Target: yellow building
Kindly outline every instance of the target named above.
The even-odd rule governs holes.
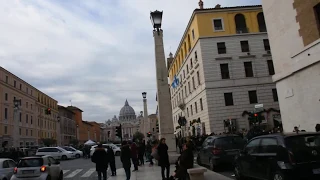
[[[174,56],[170,53],[168,60],[168,66],[173,114],[173,121],[178,131],[178,121],[179,117],[184,116],[188,120],[186,134],[221,133],[228,130],[224,122],[225,120],[232,121],[232,126],[238,130],[251,128],[246,116],[242,116],[243,112],[249,112],[253,110],[255,104],[264,104],[264,108],[279,109],[275,84],[272,81],[271,77],[274,73],[272,60],[266,27],[261,5],[230,7],[222,7],[218,5],[214,8],[209,8],[205,9],[200,4],[200,8],[194,10]],[[265,121],[269,118],[272,118],[272,114],[265,114],[266,118],[263,123],[267,126],[273,126],[273,121]]]

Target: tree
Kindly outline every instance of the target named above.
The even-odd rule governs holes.
[[[52,138],[43,138],[42,141],[44,145],[48,147],[53,145],[56,144],[56,140]]]
[[[71,144],[75,146],[78,146],[79,144],[79,140],[74,138],[75,139],[72,139],[68,142]]]
[[[140,141],[141,143],[144,138],[145,137],[143,133],[142,135],[142,133],[138,131],[134,133],[136,134],[133,135],[133,138]]]

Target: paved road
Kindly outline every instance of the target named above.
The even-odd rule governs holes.
[[[78,179],[85,180],[96,180],[97,178],[97,174],[95,170],[95,164],[91,162],[91,159],[88,159],[80,158],[78,159],[62,161],[60,165],[63,171],[64,175],[64,179],[71,180],[80,180]],[[122,164],[121,164],[119,156],[116,156],[116,168],[122,168]],[[110,176],[110,172],[108,168],[108,177]]]

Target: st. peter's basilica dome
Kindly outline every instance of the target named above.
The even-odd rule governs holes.
[[[128,101],[126,99],[125,104],[121,109],[119,115],[119,119],[120,121],[124,121],[135,120],[136,118],[135,112],[133,108],[129,105]]]

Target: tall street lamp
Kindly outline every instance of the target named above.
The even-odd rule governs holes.
[[[144,111],[144,116],[143,120],[144,122],[143,126],[144,124],[144,128],[143,132],[144,130],[144,134],[146,137],[146,133],[150,131],[150,126],[148,122],[148,114],[147,105],[147,101],[146,97],[147,93],[146,92],[142,92],[143,101]]]
[[[14,106],[14,125],[13,142],[13,147],[17,148],[20,147],[20,141],[19,143],[20,139],[19,128],[20,117],[20,113],[21,99],[17,100],[19,99],[15,99],[13,100]]]
[[[176,153],[176,149],[174,131],[173,125],[171,104],[168,81],[168,73],[165,61],[165,57],[163,41],[163,30],[161,29],[162,23],[162,19],[163,11],[155,11],[150,13],[150,16],[154,30],[153,31],[154,40],[155,48],[155,56],[156,72],[157,90],[157,94],[159,125],[159,138],[165,138],[169,149],[168,148],[170,163],[174,163],[177,159],[179,155]]]

